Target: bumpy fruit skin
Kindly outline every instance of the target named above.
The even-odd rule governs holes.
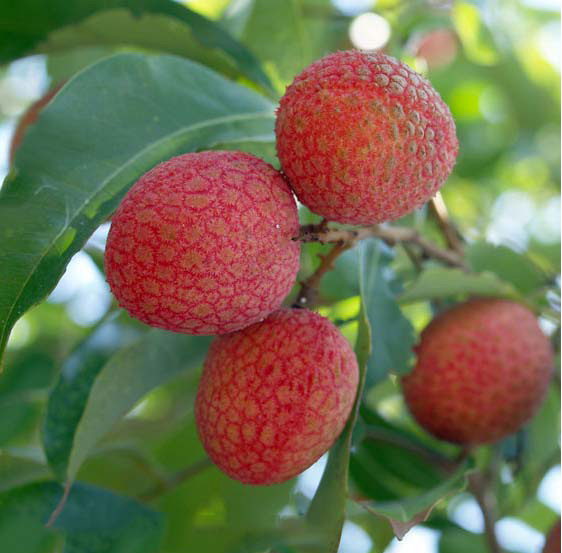
[[[278,308],[294,283],[299,264],[299,243],[291,239],[299,232],[297,207],[289,187],[281,174],[264,161],[246,153],[229,151],[209,151],[182,155],[160,164],[140,178],[130,190],[113,216],[105,253],[106,276],[112,291],[119,303],[133,316],[150,325],[188,334],[220,334],[234,331],[259,321]]]
[[[475,299],[456,306],[436,317],[423,331],[417,350],[417,363],[413,371],[402,379],[404,397],[411,412],[420,425],[438,438],[459,444],[478,444],[496,441],[516,431],[533,416],[541,403],[547,389],[551,375],[553,356],[549,341],[541,330],[533,313],[519,303],[496,299]]]
[[[458,150],[454,121],[448,108],[429,82],[402,63],[384,54],[355,51],[344,51],[329,55],[313,63],[297,76],[280,101],[276,123],[277,152],[283,169],[300,201],[316,213],[336,222],[355,224],[369,224],[395,219],[419,207],[437,192],[452,170]]]
[[[557,522],[553,526],[548,533],[546,541],[543,549],[543,553],[560,553],[561,549],[561,522],[560,517]]]
[[[330,321],[319,315],[304,309],[282,309],[272,314],[265,320],[235,333],[216,338],[210,348],[204,367],[195,404],[196,423],[202,443],[215,464],[232,478],[248,484],[264,485],[282,482],[300,473],[327,451],[341,432],[352,409],[358,383],[358,368],[355,356],[348,342]]]

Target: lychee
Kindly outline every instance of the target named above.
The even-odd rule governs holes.
[[[395,219],[419,207],[438,191],[453,168],[458,149],[454,122],[449,109],[429,82],[403,63],[381,53],[371,53],[353,50],[334,53],[315,62],[301,72],[287,89],[278,109],[276,124],[277,151],[282,167],[300,201],[316,213],[332,221],[354,224],[371,224]]]
[[[560,517],[550,530],[547,536],[545,544],[542,553],[560,553],[561,549],[561,522]]]
[[[237,332],[216,338],[212,344],[205,362],[195,405],[196,424],[204,447],[215,464],[232,478],[248,484],[271,484],[284,481],[300,473],[327,451],[341,432],[352,409],[358,383],[358,364],[349,343],[328,319],[305,309],[280,309],[263,321]]]
[[[439,315],[423,330],[417,350],[417,363],[412,372],[402,379],[404,397],[411,412],[420,425],[438,438],[461,444],[478,444],[496,441],[516,431],[535,414],[546,392],[551,375],[553,355],[549,341],[541,330],[533,313],[525,307],[515,302],[498,299],[474,299],[458,305]]]
[[[188,334],[217,334],[235,331],[260,320],[279,307],[294,283],[299,265],[300,243],[291,239],[298,234],[299,226],[295,200],[283,176],[266,162],[247,153],[231,151],[208,151],[181,155],[160,164],[140,178],[129,191],[113,216],[105,253],[105,265],[108,283],[119,303],[133,316],[150,325]]]

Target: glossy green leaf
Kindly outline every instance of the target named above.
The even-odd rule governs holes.
[[[542,274],[538,268],[528,257],[505,246],[498,246],[484,242],[477,242],[470,245],[466,250],[466,258],[472,270],[476,272],[491,272],[504,281],[510,283],[522,293],[526,294],[530,293],[544,285],[546,281],[546,275]]]
[[[94,0],[54,0],[47,3],[36,0],[23,0],[3,5],[1,16],[4,31],[0,37],[0,63],[34,53],[46,53],[66,50],[79,46],[101,46],[131,44],[150,49],[159,50],[192,58],[205,63],[234,68],[248,78],[269,89],[270,84],[255,57],[241,44],[215,23],[182,5],[171,0],[105,0],[101,3]]]
[[[385,378],[389,372],[403,374],[409,371],[413,362],[413,353],[412,348],[415,341],[414,330],[410,322],[402,313],[393,293],[390,288],[384,274],[390,271],[388,264],[391,259],[384,251],[384,247],[379,240],[365,240],[363,244],[363,253],[365,266],[371,268],[365,278],[364,298],[367,316],[370,324],[372,340],[371,354],[368,360],[366,382],[367,388],[374,385]]]
[[[330,451],[327,463],[321,481],[309,507],[306,517],[307,521],[311,528],[318,531],[322,538],[320,542],[305,549],[308,551],[337,552],[340,541],[345,515],[345,504],[347,496],[348,472],[352,434],[357,417],[366,378],[366,367],[371,349],[371,340],[369,320],[366,314],[369,285],[372,279],[372,272],[376,269],[376,265],[369,260],[369,252],[365,244],[361,243],[358,248],[359,262],[359,283],[361,294],[361,309],[359,317],[359,328],[355,350],[359,367],[359,384],[354,406],[344,430]]]
[[[99,327],[76,348],[63,364],[58,381],[50,394],[43,426],[43,444],[49,464],[60,479],[64,479],[76,429],[84,412],[94,381],[112,354],[135,338],[138,334],[130,329],[113,321]]]
[[[121,497],[102,489],[83,484],[73,486],[62,511],[51,529],[45,527],[45,523],[61,499],[63,492],[62,486],[52,482],[31,484],[0,494],[0,542],[3,548],[11,553],[33,553],[43,550],[37,545],[52,541],[57,534],[64,539],[64,553],[155,553],[161,540],[163,528],[163,516],[132,500]]]
[[[105,365],[94,380],[82,415],[74,431],[73,440],[67,463],[67,480],[72,481],[75,477],[80,466],[95,445],[113,426],[124,415],[148,392],[183,371],[199,367],[203,361],[210,341],[208,337],[198,337],[176,334],[157,329],[153,329],[133,344],[117,352]]]
[[[274,105],[261,96],[187,60],[170,56],[146,56],[138,54],[123,54],[106,59],[88,68],[69,81],[42,113],[38,123],[31,128],[16,156],[15,169],[7,178],[0,192],[0,267],[10,267],[0,290],[0,353],[4,348],[11,328],[18,318],[53,289],[73,254],[77,252],[96,228],[112,213],[127,190],[137,178],[160,161],[181,153],[205,148],[221,142],[252,141],[272,141]]]
[[[363,423],[363,432],[352,453],[350,464],[350,473],[361,493],[367,497],[378,500],[389,500],[407,496],[418,495],[424,491],[440,484],[442,480],[442,473],[440,467],[442,463],[452,464],[448,457],[425,442],[411,432],[389,422],[363,404],[361,411],[361,419]]]
[[[502,297],[516,299],[520,296],[511,284],[503,281],[492,273],[487,272],[475,274],[471,273],[466,273],[459,269],[447,268],[428,268],[422,272],[418,278],[399,296],[398,300],[403,303],[467,295]]]
[[[389,519],[398,537],[402,538],[409,529],[416,524],[425,521],[436,503],[445,497],[461,492],[467,486],[466,474],[471,465],[467,460],[449,477],[436,486],[415,497],[409,497],[394,501],[360,501],[361,505],[370,512]]]
[[[239,39],[254,52],[258,53],[264,65],[264,69],[280,93],[284,92],[285,88],[302,69],[312,61],[308,41],[309,40],[301,13],[301,2],[297,0],[287,0],[283,2],[272,2],[268,0],[254,0],[248,18]]]
[[[51,471],[49,467],[35,460],[24,457],[13,455],[6,451],[0,452],[0,492],[1,492],[41,479],[46,479],[52,477]]]
[[[489,547],[486,538],[484,534],[476,534],[465,530],[461,528],[455,528],[444,531],[439,540],[439,553],[489,553]]]

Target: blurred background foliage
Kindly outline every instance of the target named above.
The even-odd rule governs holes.
[[[460,147],[458,162],[442,193],[452,220],[466,240],[469,263],[475,271],[489,271],[524,294],[542,310],[542,324],[559,349],[560,185],[560,6],[553,0],[446,1],[432,0],[191,0],[183,3],[233,36],[260,60],[266,78],[253,75],[227,51],[195,41],[201,20],[184,25],[170,15],[146,12],[132,16],[125,2],[108,3],[113,9],[81,10],[88,3],[64,2],[65,25],[53,26],[41,42],[24,45],[15,53],[0,52],[4,63],[0,68],[0,177],[9,173],[9,143],[22,114],[47,91],[99,59],[123,51],[165,51],[192,58],[277,100],[299,69],[328,52],[352,47],[384,49],[426,75],[448,103],[456,121]],[[315,490],[325,458],[292,482],[264,489],[239,485],[208,465],[195,431],[192,408],[200,361],[195,358],[189,370],[177,372],[142,399],[93,449],[77,473],[81,483],[57,527],[73,534],[72,509],[91,484],[143,501],[165,515],[165,524],[153,513],[122,503],[123,525],[131,535],[143,536],[141,528],[157,527],[164,536],[160,551],[170,553],[190,551],[221,552],[268,550],[250,537],[273,530],[278,521],[303,512]],[[109,225],[103,224],[73,260],[50,298],[24,315],[16,325],[9,342],[0,387],[0,539],[0,550],[25,553],[61,551],[61,535],[34,523],[45,504],[38,500],[61,492],[57,489],[32,483],[52,477],[44,451],[46,402],[66,377],[71,397],[69,411],[59,417],[81,417],[89,386],[115,352],[144,336],[144,328],[116,309],[103,276],[103,248]],[[429,462],[395,444],[376,441],[388,431],[447,454],[456,451],[422,434],[405,411],[395,376],[386,377],[389,370],[407,369],[411,360],[400,340],[424,328],[435,307],[426,290],[397,307],[396,298],[418,278],[419,270],[404,250],[381,247],[381,276],[373,329],[399,328],[398,344],[388,335],[387,353],[376,344],[361,423],[369,427],[373,440],[358,440],[351,462],[352,495],[380,500],[410,497],[436,485],[442,477]],[[500,513],[499,540],[508,551],[534,553],[540,550],[544,534],[560,513],[559,384],[558,376],[540,413],[528,428],[496,447],[480,448],[476,462],[485,467],[499,454],[499,477],[496,487]],[[399,544],[385,519],[374,517],[350,501],[340,553],[438,553],[487,552],[482,517],[473,498],[466,492],[439,503],[428,522],[414,529]],[[321,285],[322,312],[336,322],[351,341],[356,338],[359,305],[356,254],[347,251]],[[424,208],[402,220],[439,242],[439,230]],[[86,551],[81,540],[105,539],[117,551],[130,551],[108,529],[72,538],[73,551]],[[323,247],[309,244],[303,248],[301,277],[313,271]],[[238,145],[276,163],[274,143]],[[47,21],[45,9],[39,8],[28,17]],[[433,274],[438,283],[451,281],[453,274]],[[464,284],[450,295],[456,300],[469,290]],[[140,550],[151,551],[153,534],[149,534]],[[301,222],[318,220],[303,208]],[[82,392],[71,384],[77,377],[86,388]],[[56,442],[50,454],[59,456]],[[23,490],[19,496],[5,490]]]

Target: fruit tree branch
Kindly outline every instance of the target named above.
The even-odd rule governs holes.
[[[447,208],[440,192],[438,192],[436,196],[430,200],[429,205],[430,213],[435,220],[441,231],[446,241],[448,248],[456,252],[462,256],[464,252],[463,242],[462,237],[457,229],[451,221]]]
[[[320,255],[321,262],[317,269],[305,280],[301,282],[301,288],[297,297],[294,303],[294,307],[303,307],[312,308],[317,299],[319,283],[325,273],[332,269],[335,261],[339,255],[354,245],[354,242],[350,242],[338,241],[332,249],[325,255]]]
[[[391,246],[401,243],[410,243],[421,249],[425,257],[437,259],[450,266],[467,270],[467,266],[462,256],[458,251],[442,248],[425,238],[415,229],[410,227],[388,226],[375,225],[349,229],[320,228],[316,225],[303,225],[297,239],[303,242],[336,243],[349,244],[348,248],[353,246],[356,242],[369,237],[377,237]]]
[[[495,495],[492,489],[497,472],[497,465],[499,461],[499,449],[495,447],[494,458],[486,470],[469,475],[468,483],[469,481],[468,489],[473,495],[480,507],[484,520],[484,524],[485,534],[491,553],[505,553],[498,541],[495,530],[495,526],[497,518],[497,504]]]

